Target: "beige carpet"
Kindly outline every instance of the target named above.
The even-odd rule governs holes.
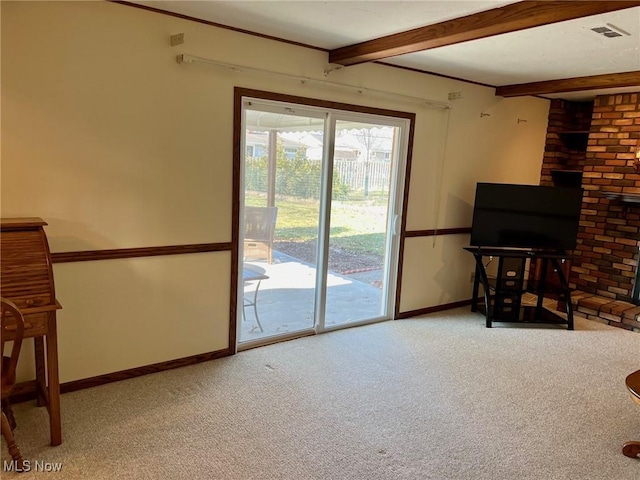
[[[624,384],[625,376],[640,368],[640,335],[577,318],[576,331],[540,326],[520,326],[485,329],[483,316],[460,309],[414,319],[382,323],[287,342],[243,352],[233,357],[86,390],[62,395],[64,444],[49,448],[46,413],[27,402],[14,407],[19,426],[15,433],[26,459],[62,463],[61,473],[23,474],[19,478],[112,479],[475,479],[597,479],[620,480],[640,478],[640,461],[622,456],[621,447],[626,440],[640,440],[640,410],[632,402]]]

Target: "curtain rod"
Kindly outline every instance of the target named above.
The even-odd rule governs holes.
[[[246,66],[218,61],[187,54],[181,54],[176,57],[177,63],[182,64],[182,63],[189,64],[193,63],[209,65],[225,68],[235,71],[250,71],[258,73],[274,75],[296,80],[301,82],[302,84],[313,83],[354,90],[361,94],[366,93],[396,97],[433,107],[448,109],[453,108],[447,103],[403,94],[342,83],[290,74],[259,68]]]

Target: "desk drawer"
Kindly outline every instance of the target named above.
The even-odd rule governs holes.
[[[51,305],[51,297],[49,293],[37,293],[31,292],[26,295],[20,296],[6,297],[4,298],[8,298],[14,302],[18,308],[22,311],[26,309],[41,307]]]
[[[40,313],[25,315],[24,318],[25,323],[24,338],[27,338],[41,336],[46,334],[48,329],[47,321],[48,319],[48,313]],[[15,321],[9,317],[7,317],[8,322],[6,330],[3,333],[3,340],[6,341],[13,340],[14,338],[16,326],[15,325]]]

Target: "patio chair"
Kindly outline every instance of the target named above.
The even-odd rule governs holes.
[[[277,214],[277,207],[245,207],[245,220],[244,255],[244,260],[253,259],[266,259],[270,265],[272,262],[273,243]]]
[[[259,318],[257,306],[259,289],[262,282],[260,281],[269,279],[269,276],[265,274],[265,269],[251,264],[243,264],[243,280],[245,284],[256,281],[258,281],[253,291],[253,296],[251,297],[244,296],[243,301],[243,308],[242,312],[243,320],[246,321],[246,315],[245,311],[246,307],[253,307],[256,322],[260,332],[264,332],[262,325]]]

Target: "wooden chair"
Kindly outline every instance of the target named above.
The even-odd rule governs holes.
[[[270,265],[272,262],[272,256],[274,235],[277,216],[277,207],[251,207],[247,206],[245,209],[244,259],[259,259],[266,258]]]
[[[22,314],[14,303],[4,298],[0,298],[1,310],[1,320],[2,336],[5,337],[5,333],[11,331],[14,337],[13,344],[10,356],[4,356],[5,341],[1,342],[2,363],[1,366],[1,398],[2,402],[1,425],[1,432],[7,443],[9,453],[15,463],[16,471],[22,471],[23,465],[23,460],[20,450],[13,437],[13,430],[15,427],[15,423],[8,398],[16,382],[16,368],[22,344],[24,329],[24,319]]]
[[[640,370],[639,370],[629,375],[626,379],[626,385],[631,395],[633,401],[640,405]],[[640,441],[629,441],[623,445],[623,454],[631,458],[635,458],[640,456]]]

